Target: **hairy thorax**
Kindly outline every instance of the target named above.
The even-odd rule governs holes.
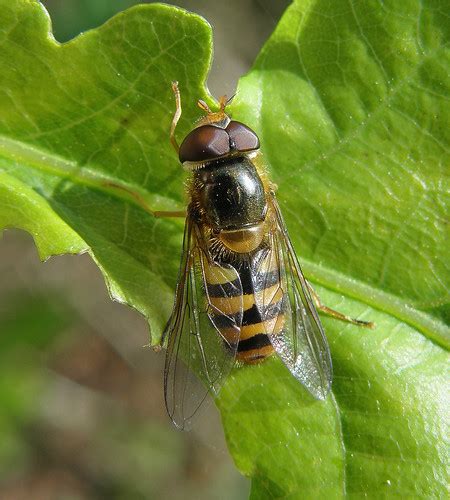
[[[217,254],[228,252],[240,254],[248,254],[260,247],[263,241],[266,231],[265,222],[267,210],[266,194],[264,184],[252,162],[245,156],[236,156],[217,160],[195,171],[191,193],[193,206],[199,217],[213,252]]]

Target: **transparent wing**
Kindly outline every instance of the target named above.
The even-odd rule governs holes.
[[[232,267],[220,267],[212,263],[201,237],[199,229],[188,217],[186,223],[179,279],[176,294],[174,308],[164,333],[168,338],[164,376],[164,388],[166,407],[170,417],[177,427],[184,429],[188,428],[192,419],[206,400],[208,395],[217,396],[224,380],[233,367],[242,319],[242,305],[237,314],[229,315],[208,293],[209,284],[213,279],[218,283],[214,290],[217,294],[224,288],[223,295],[229,288],[234,295],[242,298],[239,276]],[[225,338],[216,326],[219,318],[228,320]],[[232,286],[226,284],[232,281]]]
[[[308,390],[316,399],[324,399],[330,390],[332,378],[332,364],[328,344],[319,318],[311,297],[307,283],[302,272],[290,239],[279,207],[274,196],[272,202],[275,219],[275,225],[269,236],[269,250],[262,267],[273,271],[263,273],[273,281],[273,273],[277,268],[279,285],[275,288],[268,283],[261,286],[265,291],[262,299],[266,310],[273,304],[279,303],[282,296],[284,314],[272,327],[267,333],[276,352],[291,372]]]

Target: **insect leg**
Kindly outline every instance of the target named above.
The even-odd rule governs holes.
[[[181,116],[182,111],[181,104],[181,99],[180,92],[178,86],[178,82],[173,80],[172,85],[172,89],[174,93],[175,97],[176,105],[176,110],[171,124],[170,133],[170,141],[175,150],[178,155],[179,152],[179,146],[175,137],[175,130],[178,122]]]
[[[323,305],[318,295],[310,284],[311,283],[307,282],[308,287],[317,309],[330,316],[336,319],[353,324],[359,326],[372,329],[375,328],[375,323],[356,319],[339,312],[328,307]]]
[[[179,211],[152,211],[152,215],[155,217],[161,218],[166,217],[180,217],[185,218],[187,214],[186,210],[183,210]]]
[[[186,210],[170,211],[156,211],[151,209],[142,195],[137,192],[132,190],[125,186],[116,183],[114,182],[108,181],[103,183],[103,188],[117,190],[120,192],[125,193],[127,199],[130,199],[152,216],[157,217],[186,217],[187,213]]]

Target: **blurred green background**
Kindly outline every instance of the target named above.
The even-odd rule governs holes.
[[[147,347],[148,333],[144,319],[128,308],[110,301],[101,275],[89,256],[59,256],[41,264],[30,236],[20,231],[10,230],[4,232],[0,246],[0,499],[91,499],[104,498],[243,499],[248,497],[249,482],[237,472],[227,452],[218,414],[212,404],[192,432],[184,433],[175,430],[165,413],[162,388],[163,353],[157,354]],[[172,3],[203,15],[213,26],[215,41],[215,59],[208,85],[214,95],[233,94],[238,77],[246,72],[289,2],[282,0],[247,0],[220,2],[188,0]],[[88,29],[96,27],[116,13],[139,2],[127,0],[48,0],[42,2],[50,13],[56,40],[63,42]]]

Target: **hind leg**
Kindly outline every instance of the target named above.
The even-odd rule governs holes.
[[[341,321],[347,322],[355,325],[371,329],[375,328],[375,323],[356,319],[323,305],[318,295],[309,283],[307,282],[309,290],[314,301],[315,305],[317,309],[325,314]]]

